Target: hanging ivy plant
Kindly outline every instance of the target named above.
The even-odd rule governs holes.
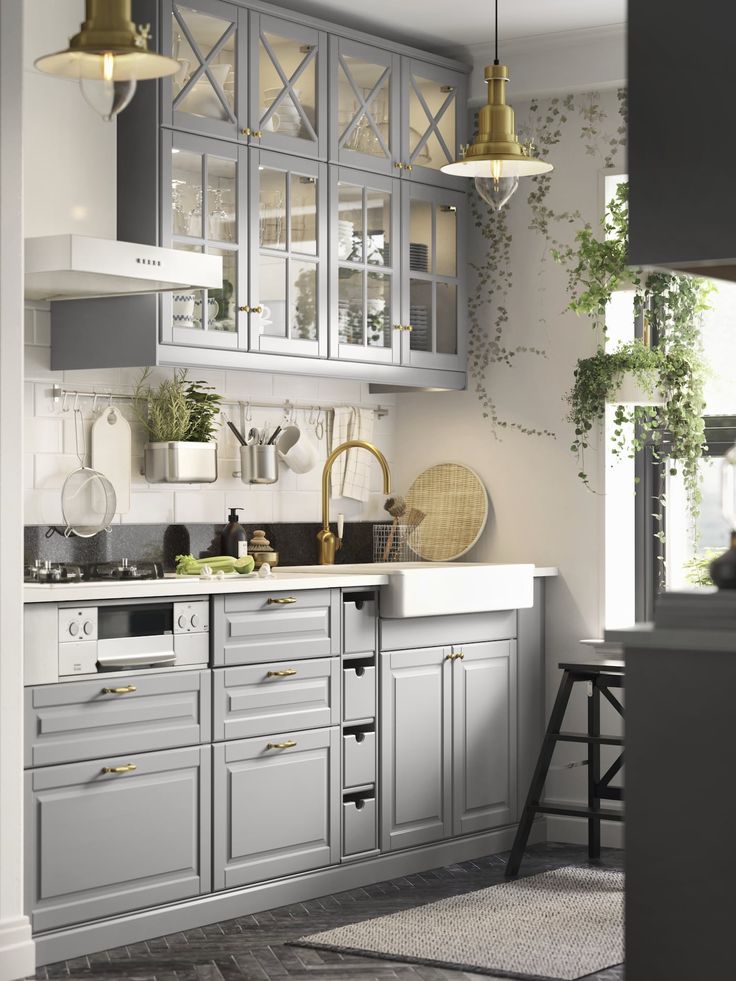
[[[584,465],[584,454],[589,445],[591,433],[604,418],[606,404],[614,401],[623,376],[630,372],[648,394],[661,393],[665,404],[642,407],[616,406],[612,438],[614,454],[633,456],[646,445],[652,446],[655,460],[670,459],[672,474],[682,473],[692,517],[698,514],[700,502],[698,464],[706,448],[703,419],[704,407],[704,366],[699,325],[711,288],[704,280],[664,273],[648,273],[627,266],[628,219],[628,184],[620,184],[602,223],[604,238],[597,238],[589,226],[576,234],[576,248],[554,250],[555,259],[568,267],[569,309],[580,315],[587,315],[600,331],[600,345],[594,356],[577,361],[574,384],[567,397],[574,436],[570,449],[579,457],[579,477],[589,486],[589,478]],[[657,344],[651,347],[644,340],[635,340],[612,351],[605,350],[605,313],[613,293],[625,285],[634,289],[634,315],[643,317]],[[627,423],[635,423],[632,435]]]

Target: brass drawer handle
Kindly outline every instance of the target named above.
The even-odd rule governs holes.
[[[266,676],[269,678],[278,678],[291,677],[297,675],[297,669],[290,668],[292,669],[288,669],[273,671],[269,670]]]
[[[287,740],[280,743],[268,743],[266,747],[267,750],[283,750],[292,748],[297,745],[296,741],[292,740]]]
[[[286,605],[293,604],[297,602],[297,598],[292,596],[287,597],[270,597],[266,600],[268,605]]]
[[[102,767],[102,773],[107,774],[122,774],[134,771],[138,768],[134,763],[129,763],[124,765],[112,767]]]
[[[454,661],[458,659],[464,659],[464,654],[461,650],[460,652],[450,654],[447,657],[448,660]]]
[[[123,695],[133,693],[137,691],[136,685],[129,685],[124,687],[106,687],[102,689],[102,694],[108,694]]]

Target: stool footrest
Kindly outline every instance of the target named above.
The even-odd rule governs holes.
[[[532,805],[532,810],[538,813],[586,818],[600,818],[601,820],[618,821],[624,821],[624,814],[622,811],[609,809],[600,809],[596,810],[583,806],[546,804],[542,803],[537,805]]]
[[[586,733],[565,732],[547,734],[546,738],[552,740],[577,743],[581,743],[616,746],[623,746],[624,742],[623,737],[619,736],[603,735],[590,735]]]

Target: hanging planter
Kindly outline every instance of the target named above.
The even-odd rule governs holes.
[[[662,406],[666,404],[666,398],[662,390],[659,386],[659,377],[655,370],[646,371],[639,373],[629,370],[621,374],[618,381],[606,397],[606,403],[631,407],[647,407]]]
[[[150,483],[213,483],[218,477],[217,463],[216,422],[221,399],[210,386],[188,380],[186,370],[175,371],[172,379],[164,379],[156,390],[145,386],[149,371],[144,372],[135,392],[134,401],[135,410],[149,437],[149,441],[144,448],[144,474]]]

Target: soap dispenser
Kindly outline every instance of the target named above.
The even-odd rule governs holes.
[[[247,533],[238,520],[238,513],[243,508],[231,508],[228,517],[228,523],[222,533],[221,539],[222,545],[222,554],[238,558],[244,557],[248,553],[247,544],[248,538]]]

